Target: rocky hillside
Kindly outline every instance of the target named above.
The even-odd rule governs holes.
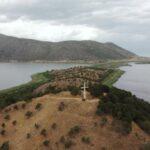
[[[112,43],[101,43],[94,41],[75,41],[53,42],[45,42],[28,39],[24,39],[7,36],[0,34],[0,61],[8,61],[12,60],[23,61],[34,61],[36,60],[53,61],[76,60],[95,60],[116,59],[121,59],[130,58],[135,56],[136,55]]]
[[[75,150],[115,150],[131,150],[129,149],[135,150],[139,149],[142,145],[150,140],[150,137],[146,134],[134,123],[132,132],[128,135],[123,135],[115,131],[114,126],[114,122],[111,116],[97,116],[95,113],[98,103],[97,99],[82,101],[80,97],[72,97],[69,93],[65,92],[57,95],[46,95],[42,97],[35,99],[28,103],[22,102],[12,105],[4,109],[0,114],[0,121],[2,125],[0,128],[1,132],[0,137],[0,145],[4,144],[7,147],[9,141],[9,149],[14,150],[30,150],[28,149],[37,150],[51,150],[49,149],[56,150],[70,149]]]

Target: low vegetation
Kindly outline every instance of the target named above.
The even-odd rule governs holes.
[[[104,114],[110,114],[115,118],[122,121],[126,129],[126,130],[128,134],[131,130],[131,125],[132,121],[136,122],[146,133],[150,134],[150,104],[141,99],[140,99],[133,95],[129,92],[112,87],[113,88],[109,88],[109,92],[104,96],[100,91],[100,95],[98,96],[101,96],[97,110],[97,114],[99,115]]]
[[[63,102],[61,102],[58,107],[59,112],[60,111],[64,111],[65,107],[65,103]]]
[[[10,115],[8,114],[3,118],[6,120],[10,120]]]
[[[81,129],[81,127],[77,125],[73,127],[72,127],[68,133],[69,136],[72,137],[73,137],[79,133],[80,133]]]
[[[57,127],[57,124],[55,123],[53,123],[51,127],[54,131]]]
[[[40,127],[40,125],[36,123],[34,124],[36,125],[34,125],[36,129],[39,129]]]
[[[1,150],[9,150],[9,141],[4,142],[1,146],[0,149]]]
[[[2,128],[5,128],[7,126],[5,125],[7,124],[3,123],[1,124]]]
[[[43,140],[43,145],[47,147],[49,147],[50,141],[49,140],[45,140],[44,142]]]
[[[15,119],[12,123],[15,127],[17,123],[17,122]]]
[[[77,96],[75,95],[79,95],[81,90],[80,89],[80,88],[72,86],[69,86],[68,89],[72,95]]]
[[[31,138],[31,134],[29,133],[27,133],[26,138],[29,139]]]
[[[47,132],[46,129],[42,129],[40,133],[42,136],[46,137],[47,136]]]
[[[4,130],[1,130],[0,134],[3,136],[6,134],[6,130],[2,129]]]
[[[42,105],[43,104],[39,103],[37,105],[36,103],[35,109],[39,111],[42,109]]]
[[[64,143],[65,150],[66,149],[67,149],[71,148],[74,144],[75,143],[71,140],[70,139],[66,139]]]
[[[33,116],[33,112],[29,111],[28,110],[25,114],[26,118],[28,119],[32,117]]]
[[[111,70],[111,72],[103,79],[102,84],[106,85],[110,87],[112,87],[115,82],[124,74],[124,71],[123,71],[119,69],[114,69],[116,70]]]
[[[100,122],[100,126],[103,127],[107,124],[108,121],[106,117],[102,117]]]
[[[91,141],[90,137],[86,136],[83,136],[81,139],[82,142],[86,144],[90,144],[91,142]]]

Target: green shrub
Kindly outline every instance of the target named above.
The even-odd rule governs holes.
[[[34,124],[36,125],[34,125],[36,129],[39,129],[40,127],[40,125],[36,123]]]
[[[68,133],[69,136],[72,137],[79,133],[81,131],[81,127],[77,125],[73,127],[72,127]]]
[[[1,126],[3,127],[1,128],[3,128],[7,127],[6,126],[5,122],[4,124],[3,122]]]
[[[55,130],[57,128],[57,124],[55,123],[53,123],[51,127],[53,127],[51,128]]]
[[[2,129],[4,130],[1,130],[0,134],[4,136],[6,134],[6,130]]]
[[[15,126],[17,123],[17,121],[15,120],[11,123]]]
[[[60,142],[64,144],[65,142],[66,141],[64,136],[61,136],[60,138]]]
[[[29,133],[27,133],[26,138],[29,139],[31,138],[31,134]]]
[[[91,141],[90,137],[85,137],[85,136],[81,138],[81,140],[83,143],[90,144],[91,142]]]
[[[36,103],[35,109],[39,111],[42,109],[42,105],[43,104],[39,103],[37,105]]]
[[[10,115],[7,115],[3,118],[6,120],[10,120]]]
[[[89,87],[89,92],[90,92],[92,96],[96,97],[100,97],[103,93],[109,93],[109,87],[105,85],[97,84],[92,85],[92,83]]]
[[[71,148],[74,144],[72,140],[67,139],[64,144],[65,148],[67,149]]]
[[[149,135],[150,133],[150,121],[146,120],[147,121],[139,121],[138,123],[143,130],[145,130]]]
[[[103,127],[107,124],[108,121],[106,117],[102,117],[100,122],[100,126]]]
[[[21,107],[22,107],[24,110],[26,106],[25,102],[24,105],[23,103]]]
[[[50,140],[49,142],[49,140],[45,140],[43,143],[44,146],[49,147]]]
[[[46,129],[42,129],[40,134],[44,136],[45,138],[47,136],[47,132]]]
[[[71,94],[75,96],[80,94],[80,88],[73,86],[69,86],[68,88]]]
[[[32,117],[33,115],[33,113],[31,111],[27,111],[25,114],[25,115],[27,118],[28,119]]]
[[[9,150],[9,141],[5,141],[7,142],[4,142],[0,148],[0,150]]]
[[[18,108],[19,110],[18,105],[14,105],[13,109],[14,107],[14,110],[18,110]]]
[[[125,132],[128,133],[132,130],[131,125],[132,121],[136,122],[146,133],[150,134],[150,105],[149,103],[142,100],[133,95],[129,92],[112,87],[111,89],[110,87],[109,94],[108,92],[107,96],[101,96],[98,107],[97,108],[97,112],[96,110],[97,115],[108,114],[112,115],[115,118],[122,121],[123,122],[123,126],[125,126],[127,127]]]
[[[65,103],[63,102],[61,102],[58,107],[59,112],[60,111],[63,111],[65,108]]]

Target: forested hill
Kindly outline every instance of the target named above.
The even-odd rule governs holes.
[[[74,60],[94,60],[117,59],[121,59],[130,58],[135,56],[136,55],[112,43],[101,43],[94,41],[74,41],[54,42],[46,42],[33,40],[29,39],[25,39],[13,37],[8,36],[0,34],[0,61],[7,61],[11,60],[24,61],[33,61],[38,60],[53,61]]]

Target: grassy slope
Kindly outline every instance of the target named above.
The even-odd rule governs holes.
[[[102,82],[102,84],[106,85],[110,87],[112,87],[115,82],[124,74],[124,71],[123,71],[119,69],[115,69],[117,70],[113,70]]]
[[[118,68],[122,66],[129,66],[128,62],[129,63],[127,60],[121,60],[123,61],[119,60],[121,61],[108,61],[106,62],[93,65],[94,67],[99,68],[106,68],[111,69]]]

